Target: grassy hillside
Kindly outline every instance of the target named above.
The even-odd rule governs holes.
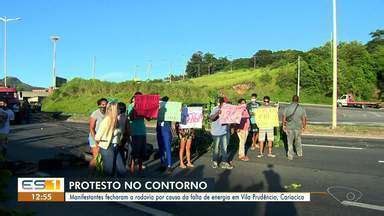
[[[283,89],[276,84],[276,78],[281,71],[295,71],[295,65],[287,65],[287,66],[271,69],[267,68],[252,70],[245,70],[247,69],[221,72],[211,75],[202,76],[202,77],[169,83],[167,82],[135,82],[129,81],[118,83],[105,82],[97,80],[86,80],[77,78],[70,81],[43,102],[43,110],[48,111],[59,111],[69,113],[73,113],[88,114],[96,108],[96,101],[101,97],[113,97],[125,102],[129,101],[134,92],[139,91],[150,94],[168,95],[174,101],[179,101],[187,103],[207,103],[213,100],[221,91],[232,101],[236,101],[241,98],[249,99],[251,93],[256,92],[259,96],[260,101],[264,95],[269,95],[272,101],[289,101],[291,97],[295,92],[296,86],[285,86]],[[309,94],[304,91],[301,92],[302,101],[312,103],[330,103],[331,99],[323,96]]]

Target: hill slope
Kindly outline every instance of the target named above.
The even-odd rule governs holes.
[[[17,88],[18,91],[31,91],[33,89],[44,89],[40,87],[35,87],[25,83],[18,79],[19,78],[13,77],[7,77],[7,86],[15,88]],[[0,85],[3,86],[4,84],[4,79],[0,79]]]
[[[232,101],[236,103],[238,99],[243,98],[249,99],[251,94],[255,92],[259,95],[259,99],[266,95],[270,96],[272,101],[290,101],[291,96],[295,93],[296,86],[287,84],[283,89],[276,84],[277,74],[283,70],[295,71],[295,65],[288,65],[283,67],[273,69],[265,68],[253,70],[246,69],[220,72],[212,75],[208,75],[197,78],[174,82],[170,83],[166,82],[156,82],[150,81],[137,83],[139,82],[128,81],[120,83],[103,82],[98,80],[86,80],[78,78],[72,80],[58,90],[51,96],[46,99],[43,104],[43,110],[48,111],[58,111],[70,113],[75,113],[88,114],[96,108],[96,100],[102,97],[110,97],[119,99],[121,101],[128,103],[131,97],[137,90],[147,94],[157,94],[169,96],[172,101],[179,101],[187,103],[207,103],[213,100],[218,94],[223,93]],[[324,96],[309,94],[302,90],[301,94],[303,102],[320,103],[330,103],[331,99]]]

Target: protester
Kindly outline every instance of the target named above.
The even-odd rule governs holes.
[[[211,121],[211,133],[213,137],[213,147],[212,162],[213,160],[212,168],[217,168],[219,164],[221,168],[227,169],[231,169],[234,167],[229,163],[228,162],[228,155],[227,151],[228,141],[228,125],[222,125],[219,120],[219,116],[221,113],[221,107],[222,107],[224,103],[224,99],[223,97],[219,97],[217,102],[217,106],[213,109],[209,117]],[[219,152],[219,148],[220,146],[221,154],[221,162],[220,159]]]
[[[289,160],[293,160],[294,153],[293,150],[293,144],[295,140],[296,153],[300,157],[304,156],[303,155],[301,139],[302,131],[305,130],[307,123],[307,118],[305,109],[299,105],[299,98],[296,94],[292,98],[292,103],[285,108],[283,115],[283,129],[287,135],[288,145],[288,150],[287,157]]]
[[[123,154],[125,163],[130,162],[131,156],[130,156],[132,151],[130,145],[130,134],[129,121],[126,114],[126,104],[122,102],[119,102],[118,105],[118,123],[119,127],[122,132],[122,136],[121,143],[119,146],[119,148],[122,153]]]
[[[140,172],[142,172],[143,168],[143,162],[145,158],[146,152],[146,127],[145,122],[143,117],[136,116],[135,113],[134,102],[135,104],[135,96],[140,95],[142,95],[142,93],[137,91],[131,99],[131,102],[127,109],[128,116],[130,120],[131,135],[132,143],[132,159],[130,165],[130,172],[133,174],[135,170],[135,165],[137,159],[139,173]]]
[[[245,115],[242,116],[249,116],[247,117],[242,117],[240,124],[236,125],[236,131],[239,138],[239,150],[238,152],[239,156],[239,160],[244,161],[249,161],[249,159],[245,154],[245,146],[247,139],[249,131],[250,125],[249,114],[247,109],[246,108],[246,101],[245,99],[241,99],[238,101],[239,105],[244,105],[244,109]]]
[[[181,128],[179,123],[176,123],[175,128],[179,137],[180,141],[180,148],[179,153],[180,163],[179,167],[183,169],[189,167],[194,167],[194,166],[191,161],[191,155],[190,151],[192,142],[194,137],[194,129],[192,128]],[[185,165],[184,160],[184,152],[186,153],[187,163],[187,165]]]
[[[276,155],[272,154],[272,146],[274,139],[274,129],[273,127],[271,128],[259,128],[260,153],[260,154],[256,157],[261,158],[264,156],[263,152],[264,148],[264,144],[267,140],[268,142],[268,152],[267,156],[270,157],[276,157]],[[268,96],[264,96],[263,101],[264,103],[262,107],[266,108],[267,107],[271,107],[270,104],[270,97]]]
[[[91,115],[89,119],[89,135],[88,139],[92,154],[93,157],[89,164],[89,166],[92,173],[96,166],[96,158],[99,152],[99,147],[96,146],[95,137],[96,132],[99,128],[101,122],[104,118],[105,117],[106,107],[108,102],[106,98],[102,98],[97,101],[98,109],[94,111]]]
[[[259,129],[257,126],[255,117],[254,112],[254,110],[261,106],[260,105],[256,100],[257,98],[257,94],[255,93],[254,92],[251,96],[251,102],[247,104],[248,111],[251,117],[250,118],[251,126],[252,140],[251,150],[255,150],[255,149],[259,148],[259,146],[257,142],[258,141]]]
[[[23,122],[24,123],[29,124],[30,122],[30,109],[31,111],[30,103],[29,103],[27,98],[23,98],[23,100],[21,104],[21,108],[20,110]]]
[[[100,148],[100,152],[102,156],[103,164],[103,172],[108,176],[115,176],[122,177],[126,176],[127,172],[126,168],[124,163],[123,156],[119,150],[119,146],[121,143],[122,137],[122,132],[119,125],[118,118],[118,107],[116,102],[109,102],[107,106],[105,117],[100,124],[100,126],[95,136],[96,144]]]
[[[6,157],[8,141],[8,139],[10,131],[10,121],[13,121],[15,118],[14,112],[10,109],[8,107],[8,103],[7,99],[1,97],[0,102],[0,152],[3,157]]]
[[[164,116],[165,118],[165,106],[169,99],[167,96],[165,96],[161,98],[160,104],[160,108],[157,121],[157,125],[156,129],[157,135],[157,139],[159,148],[161,165],[166,168],[166,171],[169,175],[172,171],[172,157],[171,153],[172,133],[172,123],[169,121],[165,121]]]

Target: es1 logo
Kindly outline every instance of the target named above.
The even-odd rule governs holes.
[[[64,178],[18,178],[18,192],[64,192]]]

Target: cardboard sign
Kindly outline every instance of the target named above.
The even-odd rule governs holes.
[[[135,103],[134,107],[135,111],[135,115],[139,117],[149,118],[156,119],[158,115],[159,105],[160,96],[158,95],[136,95],[135,98]]]
[[[182,104],[179,102],[165,102],[163,107],[160,108],[160,112],[164,112],[164,121],[180,122],[181,120],[181,110]]]
[[[187,128],[202,128],[203,118],[203,111],[202,107],[188,107],[188,115],[186,124],[180,124],[180,128],[184,129]]]
[[[238,106],[236,105],[224,104],[221,109],[221,113],[219,117],[220,124],[239,124],[243,116],[243,112],[245,107],[240,105]]]
[[[259,128],[271,128],[278,127],[279,125],[278,112],[278,108],[276,107],[261,107],[259,108],[254,110],[254,112],[256,123]]]

